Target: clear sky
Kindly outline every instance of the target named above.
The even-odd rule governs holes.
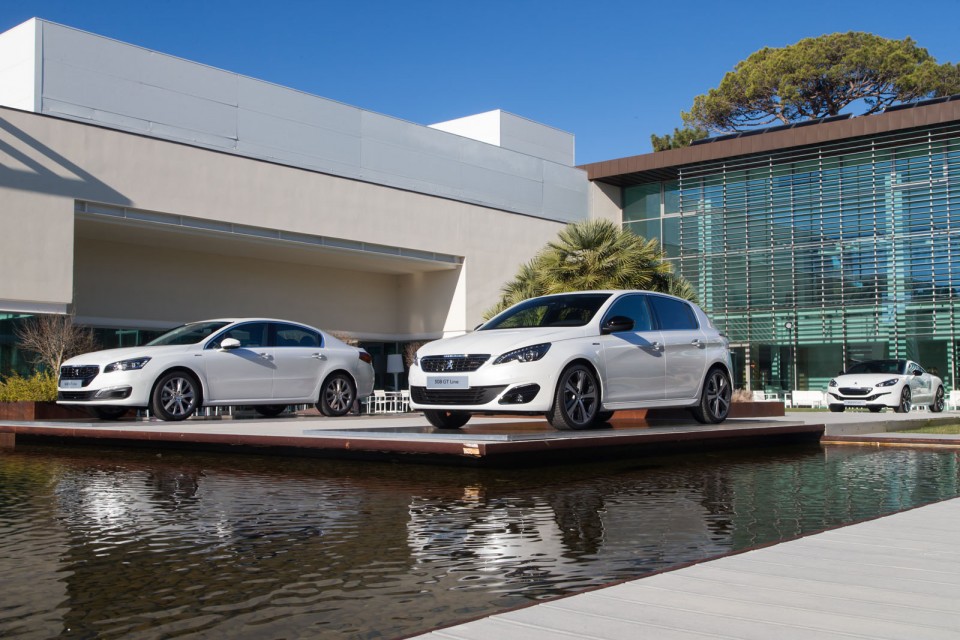
[[[911,36],[940,62],[960,62],[960,0],[902,0],[775,2],[657,2],[621,0],[568,1],[484,0],[463,1],[375,0],[258,1],[152,0],[0,0],[0,31],[37,17],[421,124],[429,124],[498,108],[576,134],[576,163],[587,163],[650,152],[649,133],[672,133],[695,96],[715,86],[735,64],[763,46],[780,47],[820,34],[856,30],[898,39]]]

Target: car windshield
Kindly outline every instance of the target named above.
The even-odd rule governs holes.
[[[209,322],[200,322],[183,325],[172,330],[147,343],[147,346],[182,345],[195,344],[200,342],[215,332],[230,324],[228,321],[213,321]]]
[[[480,331],[502,329],[545,327],[561,327],[582,326],[588,323],[611,294],[573,294],[534,298],[520,303],[501,313],[479,328]]]
[[[906,360],[878,360],[872,361],[861,362],[851,366],[847,369],[846,374],[887,374],[904,375],[906,367]]]

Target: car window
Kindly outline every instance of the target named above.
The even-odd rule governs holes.
[[[688,303],[675,299],[661,296],[651,295],[649,299],[661,330],[685,330],[698,329],[699,325],[692,309]]]
[[[633,331],[651,331],[653,324],[650,309],[647,300],[647,296],[639,295],[627,295],[617,300],[606,314],[605,321],[616,316],[623,316],[629,318],[634,321],[634,326]]]
[[[317,348],[321,346],[321,339],[318,333],[303,327],[295,325],[282,323],[275,323],[275,340],[274,345],[278,347],[300,347]]]
[[[217,321],[215,322],[200,322],[187,324],[176,328],[166,333],[147,343],[147,346],[182,345],[196,344],[202,341],[215,332],[230,324],[228,321]]]
[[[499,314],[482,326],[479,330],[543,327],[582,326],[590,322],[599,309],[611,295],[610,294],[572,294],[535,298],[524,301]]]
[[[219,348],[220,344],[224,339],[231,338],[237,339],[240,343],[240,347],[249,348],[262,347],[268,344],[267,340],[269,324],[264,322],[252,322],[238,325],[231,328],[218,335],[206,348]]]
[[[850,366],[846,372],[848,374],[883,374],[904,375],[906,368],[906,361],[900,360],[881,360],[879,361],[867,361],[858,363]]]

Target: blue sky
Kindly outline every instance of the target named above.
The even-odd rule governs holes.
[[[3,0],[0,4],[0,31],[38,17],[425,125],[499,108],[576,134],[578,164],[650,152],[649,133],[665,133],[680,125],[680,111],[689,109],[693,97],[718,85],[724,74],[758,48],[785,46],[805,37],[852,30],[871,32],[889,38],[912,37],[940,62],[960,62],[960,0],[775,3],[592,1],[363,1],[248,1],[158,0],[142,3],[125,0]]]

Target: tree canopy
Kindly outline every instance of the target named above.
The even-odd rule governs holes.
[[[938,64],[933,57],[910,38],[894,40],[863,32],[847,32],[804,39],[794,44],[779,48],[763,48],[737,64],[733,71],[727,73],[718,87],[696,97],[690,111],[681,114],[688,128],[705,130],[716,133],[740,131],[754,127],[790,123],[839,114],[843,111],[862,115],[875,113],[895,104],[960,93],[960,64]]]
[[[590,220],[570,224],[560,231],[556,240],[550,242],[529,262],[521,266],[516,276],[502,287],[500,301],[484,315],[489,318],[517,302],[540,295],[596,289],[648,289],[672,294],[690,300],[696,300],[695,293],[687,281],[673,273],[671,264],[665,261],[659,244],[655,239],[647,240],[607,220]]]

